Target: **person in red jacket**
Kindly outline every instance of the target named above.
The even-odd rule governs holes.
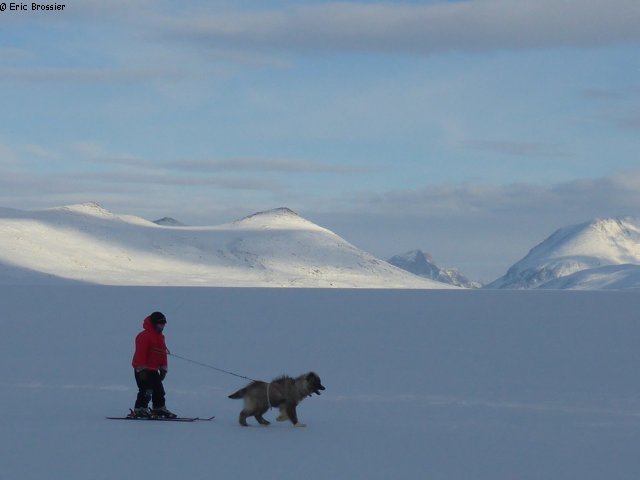
[[[135,380],[139,389],[133,414],[137,417],[157,417],[173,418],[177,416],[167,409],[165,403],[165,391],[162,383],[168,371],[168,352],[163,331],[167,321],[165,316],[160,312],[153,312],[143,321],[143,331],[138,334],[135,340],[135,351],[132,362],[135,374]],[[151,400],[154,408],[149,410],[148,405]]]

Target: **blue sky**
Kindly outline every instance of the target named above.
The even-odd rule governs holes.
[[[259,210],[287,206],[382,258],[417,247],[427,251],[441,264],[458,267],[476,279],[493,280],[558,227],[599,216],[640,215],[640,4],[634,0],[595,2],[583,0],[479,0],[452,2],[190,1],[139,0],[67,1],[63,12],[1,12],[0,21],[0,206],[33,209],[94,200],[114,212],[137,214],[150,219],[168,215],[190,224],[220,224]]]

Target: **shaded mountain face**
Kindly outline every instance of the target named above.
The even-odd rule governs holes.
[[[457,269],[448,269],[438,266],[430,255],[420,250],[414,250],[404,254],[391,257],[388,261],[390,264],[419,276],[451,285],[466,288],[480,288],[482,285],[478,282],[471,281]]]
[[[521,260],[512,266],[504,276],[489,284],[488,288],[526,289],[535,288],[600,288],[596,285],[609,285],[616,284],[621,288],[631,288],[633,281],[624,281],[623,277],[634,277],[634,269],[620,268],[600,269],[607,266],[640,265],[640,220],[632,217],[614,217],[594,220],[580,224],[561,228],[533,249]],[[610,274],[616,276],[616,280],[607,278]],[[594,275],[587,275],[586,271],[593,271]]]
[[[22,283],[39,283],[43,277],[49,282],[59,278],[90,283],[114,285],[232,286],[271,287],[405,288],[449,288],[444,284],[418,277],[380,260],[350,244],[334,233],[305,219],[288,209],[284,208],[260,212],[228,224],[205,227],[180,227],[161,225],[135,216],[114,214],[94,203],[30,212],[0,208],[0,283],[9,284],[19,276]]]

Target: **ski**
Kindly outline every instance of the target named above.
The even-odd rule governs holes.
[[[178,417],[174,418],[154,417],[132,417],[126,416],[124,417],[106,417],[106,419],[119,420],[149,421],[180,422],[210,421],[214,419],[214,416],[206,418],[196,417]]]
[[[213,420],[216,416],[212,416],[208,418],[194,417],[176,417],[172,418],[168,417],[153,416],[147,417],[136,417],[131,410],[129,415],[122,417],[106,417],[107,419],[118,420],[135,420],[158,421],[167,421],[184,422],[205,421],[209,421]]]

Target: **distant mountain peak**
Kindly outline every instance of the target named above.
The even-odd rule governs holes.
[[[171,217],[164,217],[154,221],[152,222],[154,223],[161,226],[180,227],[186,226],[187,225]]]
[[[237,227],[246,228],[271,229],[320,230],[333,233],[302,217],[292,210],[286,207],[280,207],[273,209],[254,213],[234,222]]]
[[[404,254],[395,256],[392,258],[400,258],[407,261],[414,262],[426,262],[433,263],[433,257],[427,253],[426,253],[419,249],[409,251]]]
[[[247,216],[241,219],[240,221],[249,219],[253,218],[266,217],[281,217],[281,216],[302,218],[294,211],[287,207],[279,207],[273,209],[257,212]]]
[[[59,210],[66,211],[88,215],[102,217],[111,217],[115,214],[106,209],[96,202],[91,201],[83,203],[67,205],[53,210]]]
[[[471,281],[457,269],[449,268],[443,268],[437,265],[429,254],[417,249],[393,257],[387,260],[390,264],[419,276],[451,285],[468,288],[480,288],[482,285],[478,282]]]

